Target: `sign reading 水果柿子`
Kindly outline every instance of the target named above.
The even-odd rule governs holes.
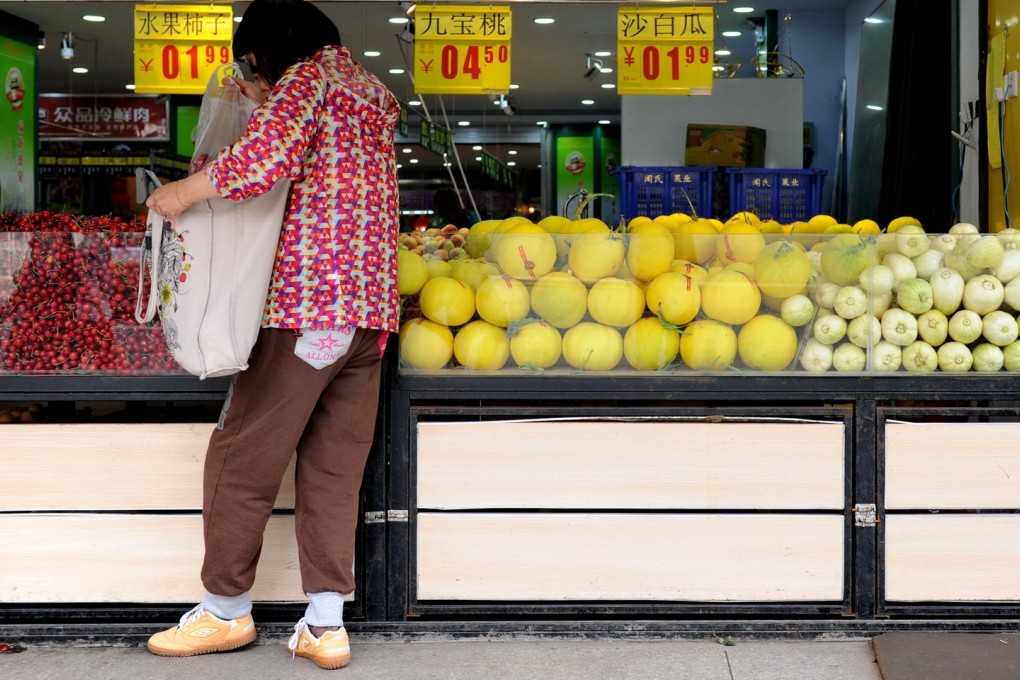
[[[139,93],[170,94],[202,94],[216,69],[232,60],[233,11],[230,5],[150,5],[135,5],[134,14],[134,65],[135,91]]]

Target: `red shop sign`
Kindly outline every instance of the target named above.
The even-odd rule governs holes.
[[[122,141],[142,140],[151,141],[169,141],[170,135],[168,100],[164,97],[141,95],[86,95],[40,94],[38,116],[40,138],[54,140],[60,139],[73,140],[92,138],[99,140]]]

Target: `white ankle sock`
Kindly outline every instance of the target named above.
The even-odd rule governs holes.
[[[305,593],[309,600],[305,615],[305,620],[308,625],[319,627],[343,626],[343,613],[344,597],[338,592],[321,592],[319,593]]]
[[[206,592],[202,600],[202,604],[206,611],[223,620],[237,619],[251,613],[252,601],[250,592],[235,596],[228,596],[218,595]]]

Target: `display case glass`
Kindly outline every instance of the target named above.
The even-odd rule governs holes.
[[[675,215],[638,219],[614,229],[596,219],[547,218],[536,224],[522,218],[482,222],[469,229],[448,228],[401,235],[400,280],[405,305],[400,337],[400,372],[410,375],[477,375],[704,374],[737,376],[752,374],[854,375],[991,374],[1020,371],[1017,315],[1020,309],[1020,239],[1014,230],[985,235],[972,225],[956,225],[942,233],[929,233],[908,217],[883,227],[867,219],[852,225],[816,220],[782,225],[741,212],[726,222]]]
[[[0,215],[0,375],[27,374],[182,375],[170,354],[158,324],[140,325],[134,317],[139,278],[140,252],[144,238],[145,222],[111,217],[86,217],[44,212],[25,215],[10,213]]]

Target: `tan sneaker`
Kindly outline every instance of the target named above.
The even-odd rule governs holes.
[[[350,663],[351,655],[348,634],[344,628],[334,631],[327,631],[317,638],[312,634],[303,617],[295,627],[295,631],[287,645],[293,656],[299,656],[311,659],[319,667],[325,669],[338,669]]]
[[[232,620],[223,620],[206,611],[199,605],[184,615],[176,627],[154,634],[148,641],[147,646],[150,652],[160,656],[183,657],[232,650],[250,644],[256,640],[257,634],[252,617],[248,615]]]

